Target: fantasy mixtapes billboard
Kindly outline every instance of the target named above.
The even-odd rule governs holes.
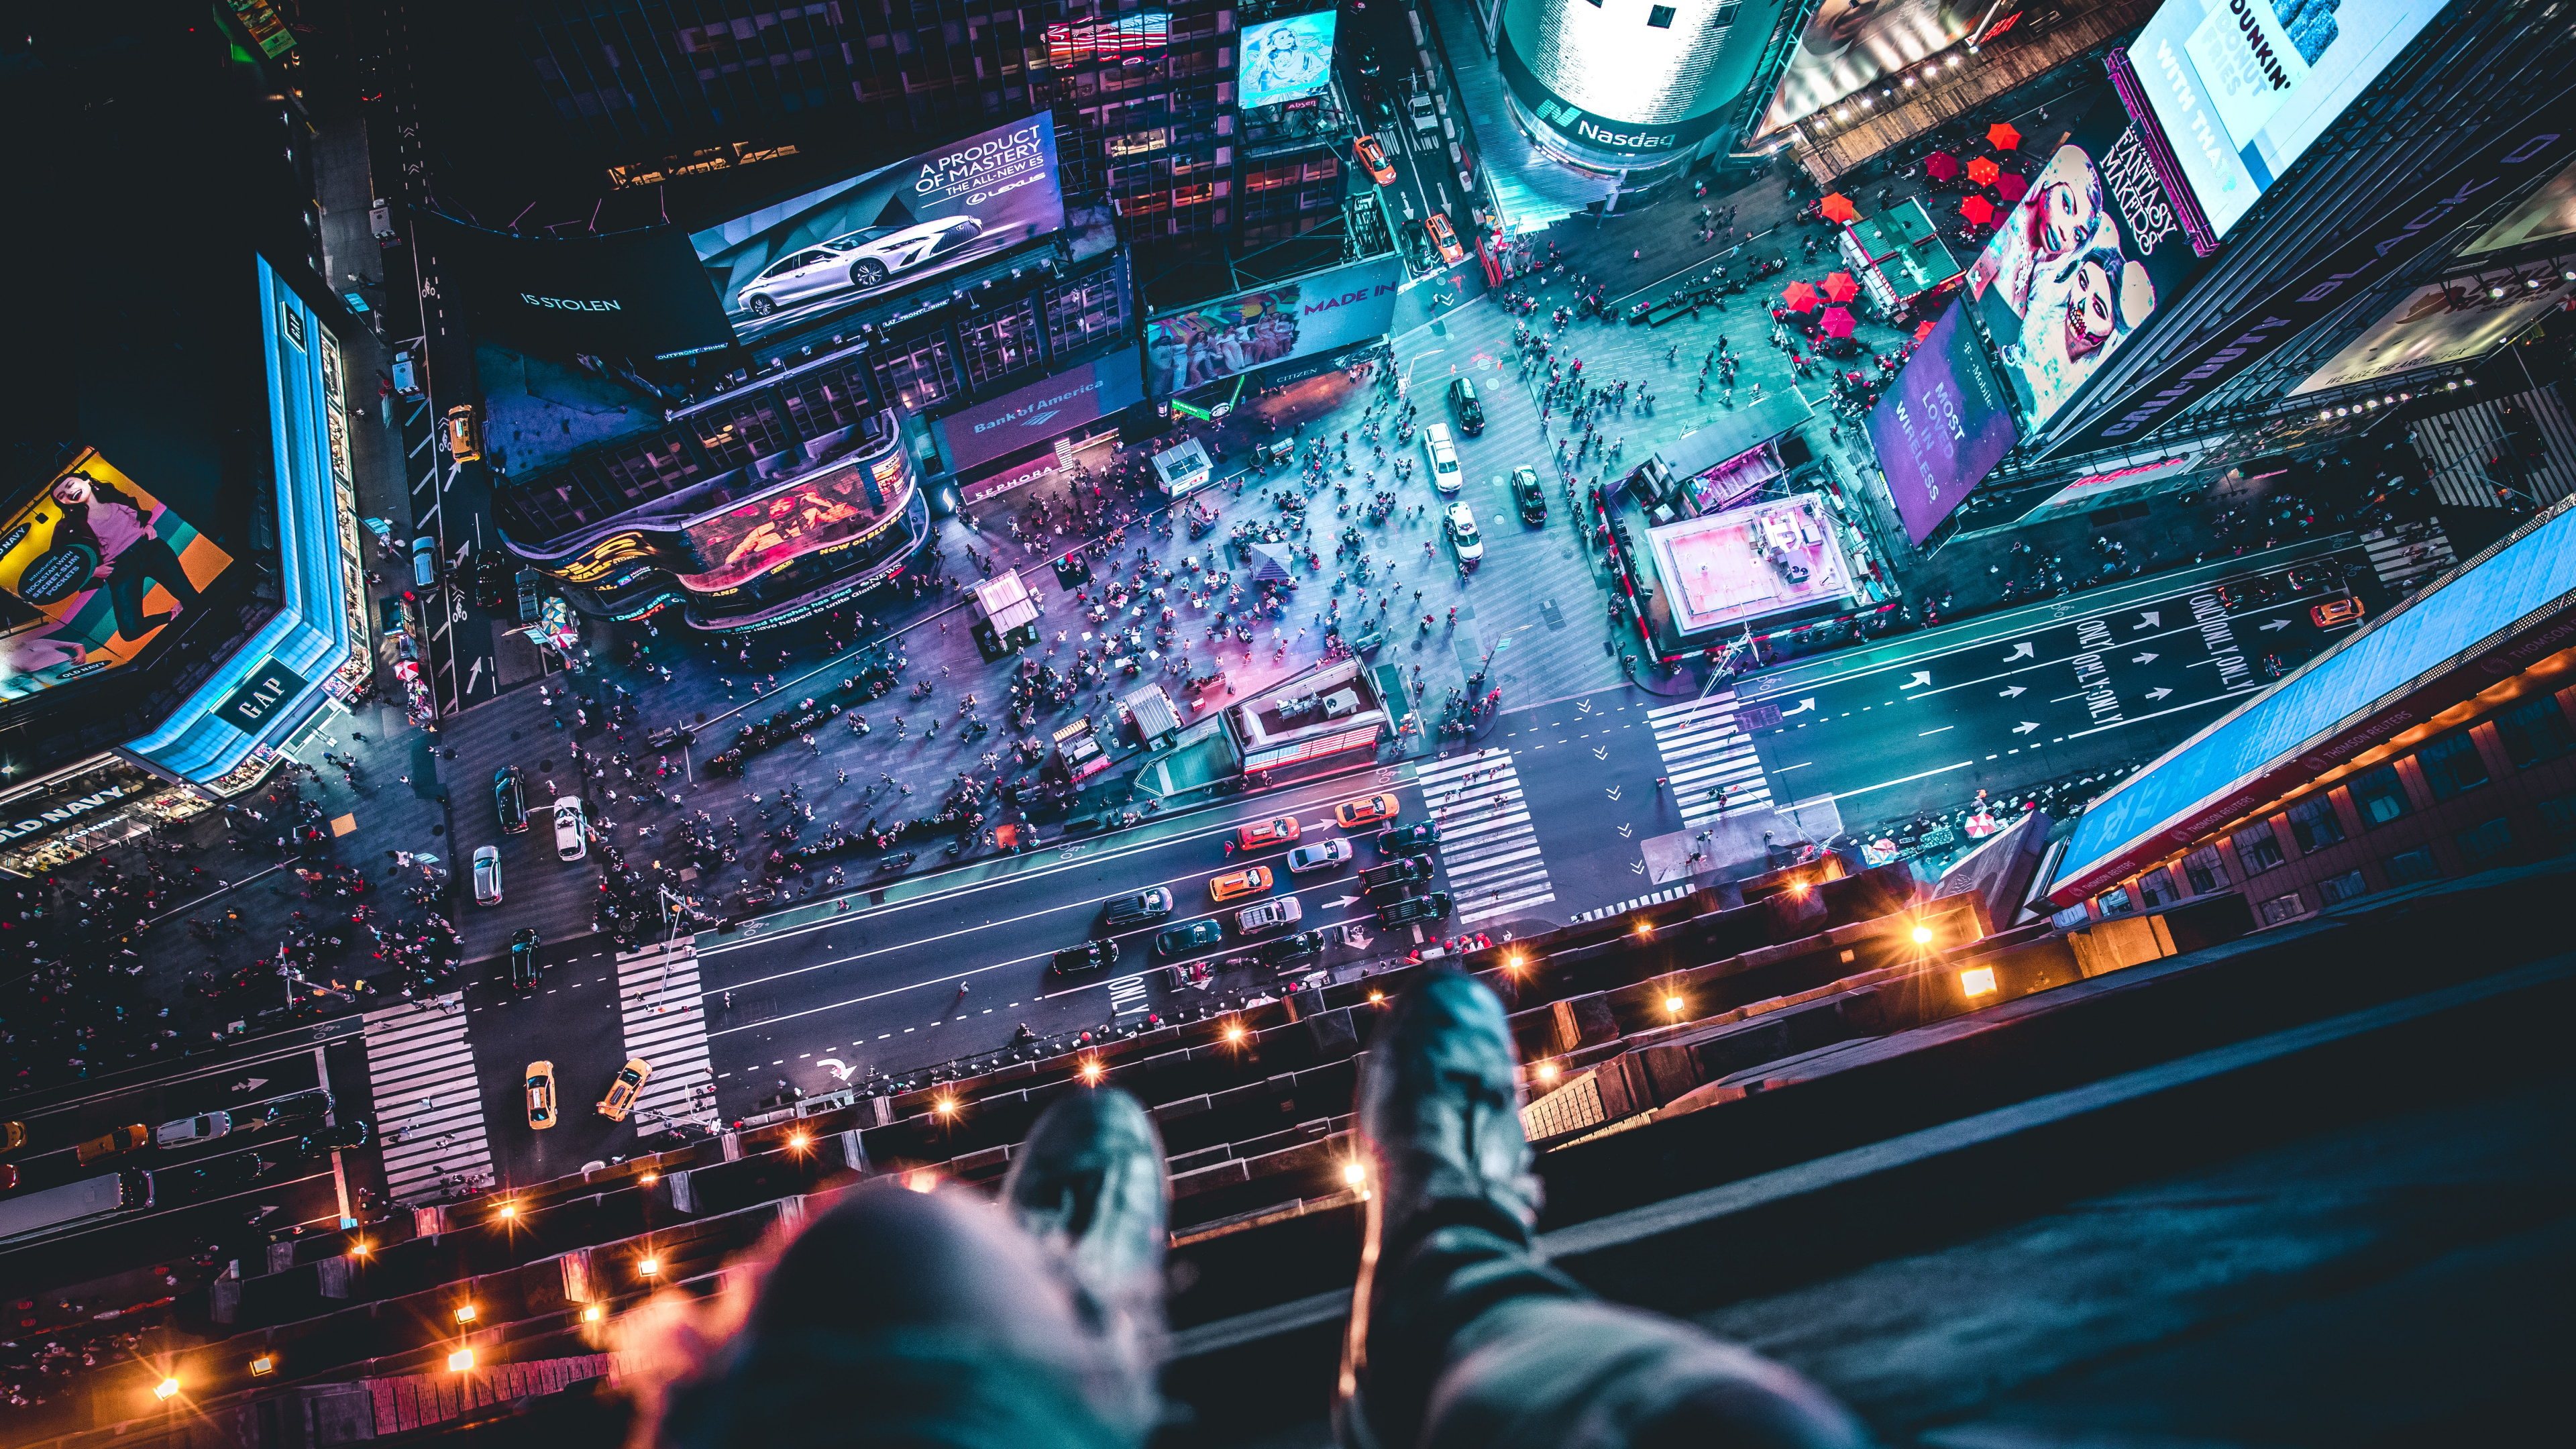
[[[1148,319],[1145,328],[1147,382],[1154,397],[1169,397],[1271,365],[1349,346],[1386,333],[1391,327],[1403,263],[1391,254]]]
[[[2529,278],[2542,284],[2532,288],[2517,276],[2496,297],[2486,278],[2469,277],[2420,287],[2292,391],[2296,397],[2430,367],[2479,359],[2549,312],[2567,305],[2576,288],[2553,266],[2534,270]]]
[[[730,346],[733,338],[704,284],[686,237],[675,228],[657,227],[607,235],[561,238],[495,232],[435,213],[420,213],[418,237],[428,256],[463,277],[468,305],[478,324],[497,336],[548,354],[673,357]]]
[[[970,261],[1062,229],[1064,219],[1051,114],[984,131],[935,151],[834,183],[689,236],[736,337],[748,344],[791,326],[820,323],[890,290],[931,278]]]
[[[2173,198],[2158,175],[2139,128],[2109,91],[2103,91],[2076,121],[1967,274],[1981,318],[2000,349],[2006,379],[2034,431],[2056,415],[2161,306],[2174,301],[2203,264],[2182,229]]]
[[[1060,437],[1069,430],[1117,412],[1143,399],[1139,354],[1132,347],[1064,371],[987,402],[954,413],[937,421],[953,471],[960,472],[1019,450]]]
[[[2444,7],[2444,0],[2168,0],[2141,31],[2128,54],[2213,237],[2223,237],[2273,183]]]
[[[94,449],[87,449],[0,523],[0,589],[22,607],[9,611],[25,620],[0,637],[0,697],[15,698],[131,662],[170,621],[199,604],[200,594],[233,564],[232,556],[111,465]]]
[[[1338,11],[1326,10],[1245,26],[1242,32],[1238,85],[1239,104],[1246,110],[1313,95],[1323,90],[1330,82]]]
[[[1870,413],[1866,425],[1891,493],[1912,540],[1920,545],[2019,440],[2011,411],[1962,306],[1952,305],[1906,364],[1894,386]]]

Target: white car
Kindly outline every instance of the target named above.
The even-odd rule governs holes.
[[[233,1122],[228,1112],[215,1111],[165,1123],[155,1129],[153,1140],[156,1147],[167,1148],[200,1144],[226,1135],[232,1130]]]
[[[1355,851],[1346,839],[1333,838],[1316,843],[1302,845],[1292,850],[1287,857],[1287,867],[1291,873],[1302,873],[1333,868],[1352,859]]]
[[[981,234],[983,224],[974,217],[951,217],[904,227],[869,227],[799,250],[772,263],[738,293],[738,308],[764,318],[776,310],[845,290],[871,290],[931,259],[960,250]]]
[[[476,901],[479,905],[490,906],[499,904],[503,899],[499,853],[496,847],[485,844],[474,851],[471,858],[471,872]]]
[[[1432,423],[1425,426],[1423,440],[1429,462],[1430,480],[1440,493],[1456,494],[1462,486],[1463,476],[1451,434],[1446,423]]]
[[[1462,563],[1473,566],[1481,560],[1483,550],[1481,536],[1470,504],[1459,502],[1449,506],[1443,517],[1444,530]]]
[[[1260,902],[1235,913],[1238,932],[1247,937],[1258,935],[1274,930],[1296,926],[1302,918],[1302,905],[1295,896],[1281,896]]]
[[[564,796],[554,801],[554,830],[559,859],[566,862],[580,861],[587,856],[587,827],[583,803],[578,797]]]

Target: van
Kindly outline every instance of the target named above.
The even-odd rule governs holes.
[[[1445,423],[1432,423],[1425,426],[1423,440],[1429,463],[1430,480],[1441,494],[1454,494],[1462,487],[1463,477],[1451,433]]]
[[[1461,431],[1468,436],[1479,436],[1486,421],[1472,379],[1462,376],[1453,380],[1449,389],[1451,400]]]

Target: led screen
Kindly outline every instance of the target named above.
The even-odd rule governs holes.
[[[1338,11],[1328,10],[1246,26],[1242,33],[1238,88],[1240,105],[1247,110],[1319,93],[1329,84]]]
[[[2576,234],[2576,163],[2566,166],[2463,249],[2461,256],[2475,256],[2540,244]]]
[[[951,146],[824,187],[691,235],[690,241],[714,286],[736,337],[749,344],[787,328],[827,322],[860,304],[1064,227],[1051,114],[1040,115],[968,137]]]
[[[1781,129],[1867,87],[1872,81],[1898,72],[1962,40],[1989,14],[1991,0],[1823,0],[1811,17],[1785,67],[1762,132]]]
[[[1057,437],[1141,401],[1143,395],[1138,355],[1132,347],[1108,357],[1085,363],[939,420],[952,470],[962,471]]]
[[[707,572],[679,578],[691,590],[713,592],[738,586],[793,559],[863,539],[901,517],[910,493],[905,455],[898,449],[874,458],[841,465],[800,479],[790,486],[693,523],[687,530],[688,539],[705,563]]]
[[[1155,396],[1169,397],[1272,364],[1334,350],[1385,334],[1390,327],[1402,271],[1401,259],[1391,255],[1311,275],[1267,288],[1219,299],[1148,320],[1145,327],[1148,385]]]
[[[2009,407],[1961,305],[1949,309],[1907,363],[1890,392],[1873,409],[1866,421],[1872,444],[1910,538],[1920,545],[2019,440]]]
[[[2169,0],[2146,24],[2129,52],[2164,131],[2213,234],[2222,237],[2444,6],[2441,0]]]
[[[2471,277],[2422,287],[2373,325],[2292,392],[2295,397],[2424,368],[2479,359],[2549,311],[2563,306],[2576,289],[2552,266],[2530,274],[2543,285],[2529,288],[2519,278],[2503,285],[2504,296],[2494,297],[2487,282]]]
[[[1144,12],[1097,22],[1060,22],[1048,25],[1044,32],[1051,64],[1058,69],[1098,59],[1118,59],[1141,56],[1167,47],[1169,39],[1169,12]]]
[[[199,604],[199,595],[233,564],[233,557],[105,460],[95,449],[87,449],[11,513],[0,529],[0,590],[12,598],[17,625],[0,638],[0,697],[17,698],[131,662],[170,621]]]
[[[466,297],[476,322],[494,335],[558,357],[575,354],[677,356],[729,346],[733,340],[692,256],[689,240],[675,228],[656,227],[606,235],[557,238],[493,231],[432,213],[418,213],[417,238],[428,256],[463,276]]]
[[[1968,273],[1981,318],[2000,349],[2007,382],[2034,431],[2059,412],[2115,352],[2194,277],[2201,266],[2135,124],[2108,91],[2099,93],[2067,133]]]

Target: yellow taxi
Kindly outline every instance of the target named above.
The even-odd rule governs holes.
[[[1463,261],[1466,255],[1447,216],[1433,212],[1425,221],[1425,229],[1445,264],[1454,264]]]
[[[1239,897],[1269,890],[1273,884],[1273,874],[1267,867],[1253,866],[1242,870],[1213,877],[1209,884],[1212,900],[1220,903]]]
[[[1300,824],[1293,816],[1281,816],[1248,824],[1240,828],[1237,839],[1240,849],[1249,850],[1294,843],[1299,837]]]
[[[76,1164],[83,1166],[104,1158],[120,1155],[141,1148],[151,1139],[147,1128],[140,1123],[118,1127],[103,1136],[79,1143],[75,1148]]]
[[[652,1070],[650,1064],[640,1057],[628,1060],[611,1082],[606,1095],[596,1106],[597,1112],[613,1121],[623,1121],[628,1116]]]
[[[1399,811],[1400,805],[1394,796],[1387,794],[1375,794],[1368,797],[1343,802],[1335,806],[1334,813],[1337,824],[1346,831],[1393,818]]]
[[[1377,185],[1394,185],[1397,177],[1383,145],[1376,136],[1364,134],[1355,142],[1355,159]]]
[[[546,1130],[557,1124],[557,1112],[554,1067],[550,1061],[538,1060],[528,1064],[525,1083],[526,1112],[528,1124],[532,1130]]]

